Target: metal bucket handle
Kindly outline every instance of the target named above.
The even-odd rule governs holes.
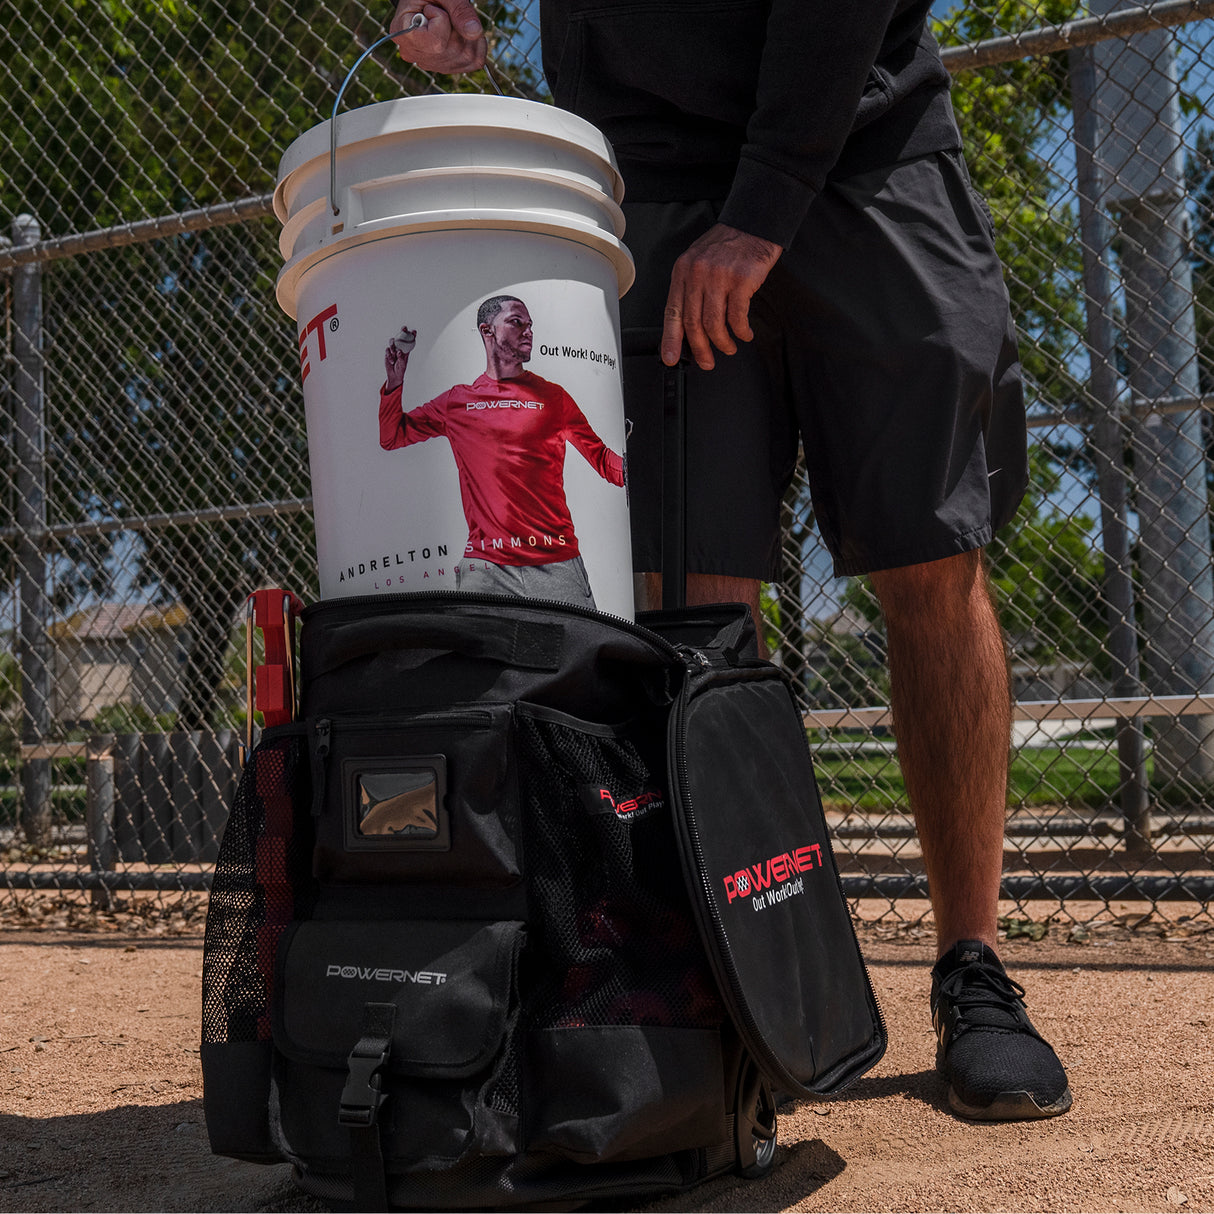
[[[337,119],[340,104],[346,88],[360,66],[371,53],[384,43],[406,34],[426,28],[429,23],[424,13],[415,12],[408,26],[400,30],[392,31],[376,40],[361,54],[347,74],[338,92],[334,104],[330,124],[330,175],[329,198],[331,209],[334,216],[341,213],[336,201],[336,181]],[[486,61],[483,70],[499,96],[504,95]]]

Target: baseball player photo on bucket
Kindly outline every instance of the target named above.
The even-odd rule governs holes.
[[[464,94],[411,97],[349,111],[300,135],[283,155],[274,200],[284,264],[276,285],[279,303],[297,322],[322,597],[457,590],[522,595],[571,603],[633,618],[618,301],[633,280],[633,263],[623,243],[622,184],[609,144],[593,126],[552,106],[511,98]]]

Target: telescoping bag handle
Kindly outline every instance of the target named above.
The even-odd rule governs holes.
[[[661,539],[662,606],[664,610],[677,610],[686,607],[686,356],[684,352],[674,367],[662,366],[662,492]],[[622,352],[625,357],[659,358],[662,329],[654,327],[638,327],[622,330]]]

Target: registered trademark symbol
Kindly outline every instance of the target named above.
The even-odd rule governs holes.
[[[338,330],[339,326],[339,318],[335,316],[329,322],[329,329],[334,332]]]

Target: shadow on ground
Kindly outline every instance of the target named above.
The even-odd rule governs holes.
[[[295,1188],[287,1165],[263,1166],[212,1156],[207,1140],[201,1099],[154,1106],[125,1105],[103,1111],[46,1118],[0,1115],[0,1210],[47,1211],[77,1210],[248,1211],[313,1211],[325,1209]]]

